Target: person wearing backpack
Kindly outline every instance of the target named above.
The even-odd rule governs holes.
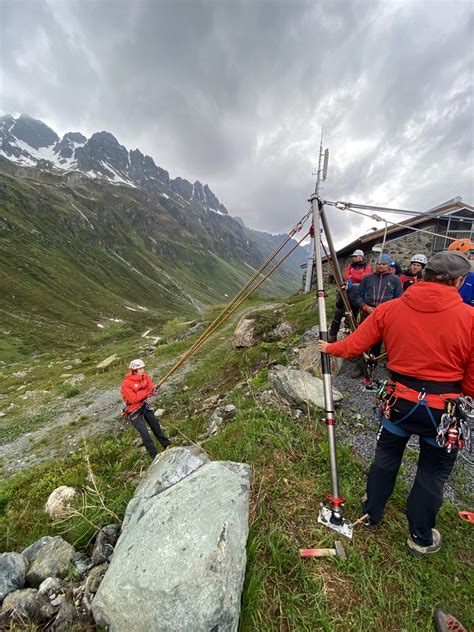
[[[172,442],[165,436],[157,419],[147,399],[156,393],[156,389],[150,377],[146,374],[144,369],[145,365],[141,359],[135,359],[130,362],[129,368],[130,372],[126,374],[121,386],[121,393],[124,403],[124,412],[134,427],[141,435],[145,448],[153,459],[157,456],[158,452],[147,427],[149,427],[163,448],[166,449]]]

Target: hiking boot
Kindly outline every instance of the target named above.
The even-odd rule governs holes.
[[[375,532],[378,528],[380,524],[380,522],[374,523],[376,522],[372,522],[371,518],[367,514],[367,516],[361,523],[367,530],[371,532]]]
[[[442,539],[441,535],[438,530],[432,528],[432,537],[433,543],[427,546],[423,546],[419,545],[413,541],[410,535],[406,541],[409,553],[414,557],[418,559],[424,557],[428,553],[436,553],[441,549],[442,545]]]
[[[438,632],[467,632],[466,628],[461,624],[459,620],[443,608],[436,608],[434,615],[434,619],[436,630]]]

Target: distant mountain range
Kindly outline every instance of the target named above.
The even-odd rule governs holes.
[[[147,326],[179,314],[196,315],[206,304],[225,302],[282,241],[286,235],[273,235],[246,227],[240,218],[232,218],[209,186],[178,177],[171,179],[167,171],[137,149],[127,151],[110,132],[97,132],[88,139],[78,132],[69,132],[61,138],[44,123],[25,115],[16,118],[7,115],[0,118],[0,257],[2,285],[15,291],[4,292],[0,309],[0,325],[13,333],[0,349],[26,352],[39,351],[47,344],[75,346],[78,338],[86,338],[104,322],[120,322],[124,332],[138,321]],[[261,289],[268,295],[281,296],[296,292],[300,285],[300,265],[307,257],[307,248],[298,248]],[[283,253],[294,244],[292,240]]]
[[[219,201],[207,184],[203,186],[198,180],[193,184],[182,178],[170,179],[168,171],[156,165],[150,156],[142,154],[139,149],[129,150],[122,146],[113,135],[105,131],[94,133],[89,140],[79,132],[67,132],[61,140],[54,131],[42,122],[23,114],[17,118],[7,115],[0,117],[0,155],[22,166],[34,166],[39,167],[49,165],[54,168],[70,171],[76,170],[94,178],[99,177],[114,183],[120,183],[138,187],[154,181],[160,182],[188,202],[196,201],[208,210],[223,214],[228,214],[227,209]]]

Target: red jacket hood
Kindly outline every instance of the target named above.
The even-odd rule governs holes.
[[[453,286],[449,286],[434,282],[421,282],[410,286],[399,300],[403,301],[411,308],[419,312],[441,312],[450,309],[463,301],[457,289]]]
[[[142,380],[142,376],[141,376],[137,374],[127,373],[124,378],[124,382],[131,382],[136,383],[134,382],[139,382]]]

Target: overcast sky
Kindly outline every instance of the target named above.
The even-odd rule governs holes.
[[[458,195],[473,204],[473,139],[474,12],[472,0],[363,1],[349,0],[300,1],[180,0],[0,0],[1,112],[15,115],[24,112],[51,125],[58,133],[110,131],[128,148],[139,148],[175,176],[208,183],[232,215],[239,215],[252,227],[273,232],[286,232],[307,209],[307,199],[314,189],[313,171],[317,162],[321,125],[324,125],[324,145],[330,148],[329,175],[322,192],[325,198],[424,210]],[[340,211],[331,212],[330,219],[338,246],[377,224]]]

